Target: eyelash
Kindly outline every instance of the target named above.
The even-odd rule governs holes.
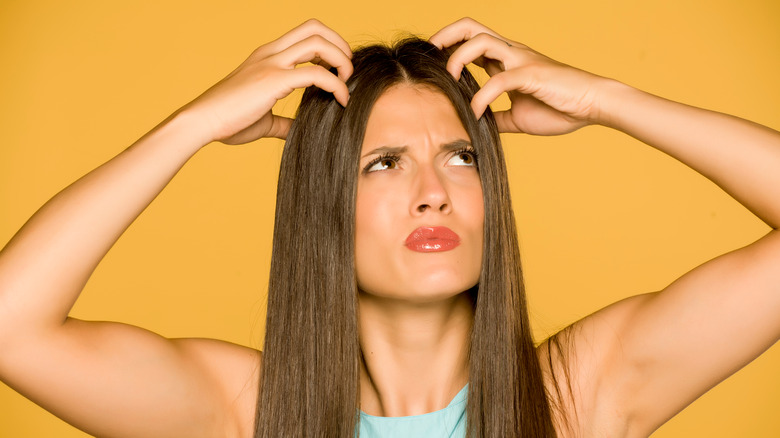
[[[363,169],[364,174],[372,173],[368,170],[376,164],[386,160],[391,160],[397,164],[401,157],[398,155],[390,153],[386,153],[370,161]]]
[[[397,164],[401,159],[400,155],[390,153],[386,153],[370,161],[363,169],[363,173],[366,174],[373,172],[368,170],[378,163],[386,160],[390,160]],[[472,156],[474,160],[474,167],[478,167],[478,154],[476,150],[470,147],[465,147],[458,150],[453,153],[452,156],[458,156],[462,154],[468,154]]]
[[[467,154],[471,155],[474,160],[474,167],[478,168],[478,154],[476,150],[472,147],[465,147],[453,153],[453,156],[458,156],[462,154]]]

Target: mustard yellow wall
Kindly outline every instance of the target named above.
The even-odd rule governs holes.
[[[466,14],[559,60],[620,80],[673,99],[728,112],[780,129],[780,5],[776,0],[530,1],[471,2],[398,0],[378,6],[368,1],[141,1],[137,2],[8,0],[0,2],[0,245],[4,244],[42,203],[73,180],[115,155],[162,119],[226,74],[256,47],[310,17],[318,17],[354,44],[390,38],[399,30],[426,35]],[[661,288],[689,269],[721,253],[753,241],[769,229],[711,183],[680,164],[622,134],[595,127],[561,138],[504,137],[537,336],[542,336],[623,297]],[[210,146],[199,153],[125,234],[96,271],[73,312],[79,318],[124,321],[173,337],[213,337],[257,347],[263,334],[263,301],[268,275],[276,178],[282,142],[264,140],[245,147]],[[780,345],[775,348],[700,399],[653,435],[657,437],[780,437]],[[0,437],[85,436],[0,384]],[[293,113],[295,101],[280,103],[281,112]]]

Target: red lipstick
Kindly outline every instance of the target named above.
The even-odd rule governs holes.
[[[438,252],[451,250],[458,246],[460,242],[459,236],[453,231],[446,227],[420,227],[412,232],[407,238],[404,245],[411,250],[419,252]]]

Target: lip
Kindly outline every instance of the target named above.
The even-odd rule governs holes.
[[[405,241],[405,246],[413,251],[420,252],[439,252],[451,250],[460,245],[460,237],[453,231],[446,227],[437,226],[439,227],[421,227],[416,229],[409,235]]]

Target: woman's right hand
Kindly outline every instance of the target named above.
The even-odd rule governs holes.
[[[273,105],[296,88],[313,85],[333,93],[341,104],[346,104],[349,94],[344,80],[352,73],[351,50],[341,36],[313,19],[254,51],[236,70],[108,162],[73,183],[41,207],[0,253],[0,381],[77,427],[94,436],[190,437],[218,436],[251,435],[257,401],[255,389],[259,381],[260,354],[251,349],[217,341],[190,339],[167,339],[138,327],[110,322],[85,322],[67,316],[97,265],[131,223],[142,213],[194,153],[203,145],[215,140],[235,144],[270,136],[285,138],[291,121],[271,114]],[[338,75],[325,69],[336,66]]]
[[[272,108],[276,101],[289,95],[294,89],[314,85],[333,94],[339,103],[346,106],[349,96],[345,82],[352,73],[351,50],[347,42],[334,31],[316,20],[310,19],[279,38],[258,48],[236,69],[181,110],[195,116],[195,120],[206,130],[206,142],[218,141],[228,144],[242,144],[264,137],[286,138],[292,119],[272,114]],[[338,72],[338,77],[329,71],[328,67],[335,67]],[[297,68],[295,66],[307,62],[314,64]]]

